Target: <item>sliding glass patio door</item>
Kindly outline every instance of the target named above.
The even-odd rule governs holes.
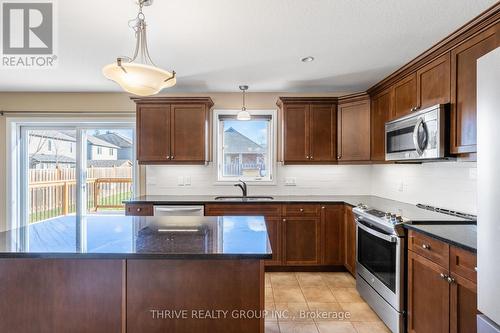
[[[133,124],[114,126],[107,124],[89,124],[85,126],[68,124],[61,126],[21,126],[21,148],[19,161],[21,190],[19,204],[21,226],[51,220],[61,221],[88,216],[111,215],[124,215],[123,201],[133,196],[134,188],[134,165],[135,158],[134,129]]]

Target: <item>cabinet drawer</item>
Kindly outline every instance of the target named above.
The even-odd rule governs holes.
[[[474,282],[477,282],[477,273],[475,269],[477,266],[477,258],[475,254],[457,247],[451,246],[450,249],[450,271],[452,275],[456,274],[461,276]]]
[[[218,216],[229,215],[240,216],[245,215],[252,216],[281,217],[281,205],[267,204],[206,204],[205,207],[205,216]]]
[[[320,215],[321,209],[321,205],[313,204],[287,204],[289,205],[284,205],[283,210],[284,217],[285,216],[298,216],[298,217],[302,216],[315,217]]]
[[[126,215],[129,216],[153,216],[153,205],[151,204],[126,204]]]
[[[449,268],[449,245],[445,243],[435,239],[414,231],[410,230],[409,235],[408,244],[408,248],[412,251],[434,262],[447,269]]]

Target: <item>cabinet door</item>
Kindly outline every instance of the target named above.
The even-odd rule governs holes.
[[[310,107],[310,160],[320,162],[328,162],[336,160],[336,122],[335,113],[336,113],[334,105],[330,104],[312,104]]]
[[[181,105],[171,104],[171,160],[181,162],[205,162],[207,159],[207,119],[206,106],[202,104],[191,104]]]
[[[138,105],[137,110],[137,136],[138,140],[137,145],[137,159],[141,162],[155,162],[170,161],[170,105],[144,105]]]
[[[454,281],[451,285],[450,294],[450,333],[475,333],[477,330],[476,324],[477,308],[477,286],[474,282],[456,275],[453,275]]]
[[[394,115],[396,118],[410,113],[412,108],[417,107],[417,95],[416,74],[414,73],[401,80],[394,85]]]
[[[300,162],[309,161],[310,152],[309,133],[310,126],[309,125],[309,104],[286,104],[283,111],[284,125],[284,131],[283,135],[284,139],[284,162]]]
[[[344,264],[348,271],[353,275],[355,275],[356,261],[356,226],[351,206],[346,205],[345,209],[344,222],[345,233],[344,234],[344,247],[345,245],[344,254]]]
[[[288,217],[283,219],[284,237],[284,246],[285,264],[290,265],[315,265],[320,263],[320,219],[312,217]]]
[[[444,104],[450,102],[451,87],[450,86],[450,77],[451,73],[450,66],[450,54],[446,52],[446,54],[434,60],[417,71],[417,103],[420,108],[428,107],[437,104]]]
[[[393,118],[393,90],[390,88],[374,96],[372,100],[371,117],[371,161],[385,161],[385,123]]]
[[[370,104],[368,99],[367,101],[356,102],[339,105],[338,110],[338,140],[337,157],[339,161],[366,161],[370,160]]]
[[[476,152],[477,136],[477,123],[476,118],[477,114],[476,87],[477,74],[476,69],[476,65],[477,59],[493,50],[500,45],[500,23],[497,23],[495,26],[483,32],[460,45],[451,51],[451,75],[452,79],[451,94],[452,105],[451,110],[451,149],[453,153],[469,153]]]
[[[266,225],[270,243],[273,254],[271,260],[265,260],[265,265],[268,266],[277,265],[281,265],[281,249],[282,245],[281,240],[282,233],[281,226],[281,218],[273,217],[266,217]]]
[[[447,270],[427,259],[411,251],[408,251],[408,331],[411,333],[448,333],[449,329],[449,322],[450,306],[449,302],[450,292],[450,287],[446,279],[442,278],[441,274],[448,275]]]
[[[337,205],[326,205],[322,206],[322,232],[323,238],[322,255],[323,259],[322,263],[326,265],[343,265],[344,261],[344,253],[343,248],[344,244],[343,240],[344,236],[344,205],[339,204]]]

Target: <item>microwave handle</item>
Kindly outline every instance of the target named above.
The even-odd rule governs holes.
[[[358,222],[357,225],[357,227],[377,237],[387,241],[393,243],[397,242],[398,238],[395,236],[385,234],[372,229]]]
[[[421,125],[422,127],[424,122],[425,121],[421,118],[418,118],[417,122],[415,125],[413,132],[413,141],[415,148],[415,149],[419,156],[423,155],[423,150],[420,146],[419,142],[418,141],[418,131]]]

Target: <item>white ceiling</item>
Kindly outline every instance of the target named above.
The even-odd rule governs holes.
[[[161,67],[177,70],[179,83],[169,91],[186,92],[218,92],[237,91],[238,84],[250,84],[250,91],[295,92],[324,92],[365,90],[452,32],[496,2],[495,0],[224,0],[156,0],[152,6],[144,9],[149,27],[149,48],[154,61]],[[0,70],[0,91],[121,91],[114,83],[106,80],[101,73],[102,66],[114,61],[117,56],[130,55],[133,50],[134,36],[127,24],[136,14],[136,6],[133,0],[58,0],[58,68],[48,70]],[[316,58],[315,62],[303,63],[299,59],[310,55]]]

